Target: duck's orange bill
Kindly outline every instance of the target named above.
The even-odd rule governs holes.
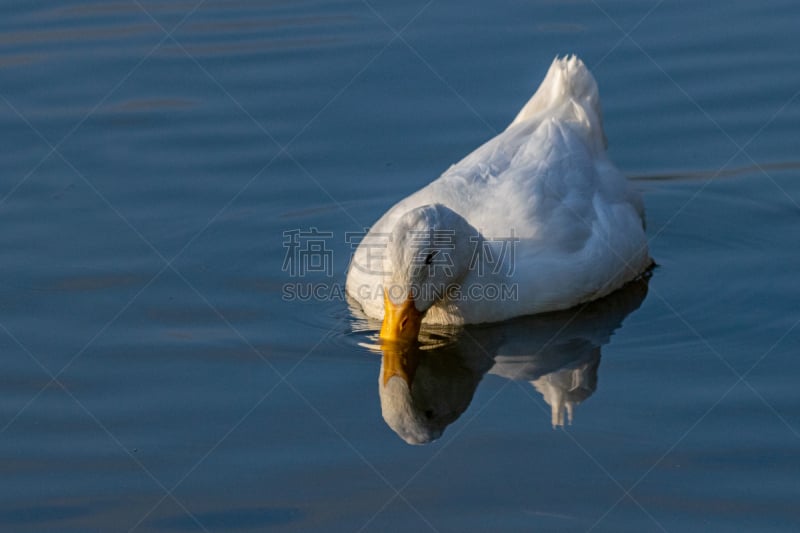
[[[423,313],[417,310],[415,306],[414,300],[410,291],[405,301],[398,305],[392,302],[389,296],[387,289],[384,289],[384,318],[380,332],[380,339],[383,341],[396,342],[403,342],[407,343],[416,341],[419,333]]]

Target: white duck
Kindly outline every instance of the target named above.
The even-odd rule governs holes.
[[[416,340],[421,323],[456,325],[504,320],[516,316],[565,309],[609,294],[651,266],[644,229],[643,206],[640,196],[608,158],[596,81],[580,59],[573,56],[555,60],[538,90],[507,128],[425,187],[397,203],[378,220],[356,250],[348,272],[346,289],[368,316],[383,320],[382,340]]]

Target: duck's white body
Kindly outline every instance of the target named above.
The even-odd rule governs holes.
[[[456,324],[496,321],[516,316],[564,309],[608,294],[640,274],[651,265],[644,228],[643,209],[639,195],[607,157],[599,97],[596,82],[581,60],[574,56],[554,61],[541,85],[508,128],[451,167],[438,179],[396,204],[375,223],[365,241],[390,233],[399,219],[412,209],[438,203],[457,213],[478,230],[490,248],[494,246],[494,259],[502,258],[506,264],[499,268],[472,269],[458,282],[464,289],[459,298],[437,301],[424,317],[423,323]],[[377,254],[363,243],[355,253],[347,278],[347,291],[370,317],[383,319],[384,295],[375,289],[384,280],[380,272],[393,269],[388,256]],[[504,285],[507,298],[465,298],[470,286]]]

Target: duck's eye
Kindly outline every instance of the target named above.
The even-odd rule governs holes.
[[[430,420],[431,419],[433,418],[434,414],[433,410],[431,410],[429,409],[424,412],[426,418]]]
[[[431,265],[434,257],[437,253],[439,251],[433,251],[428,254],[425,259],[425,264],[427,265]]]

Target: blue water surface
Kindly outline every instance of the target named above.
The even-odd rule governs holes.
[[[800,300],[798,238],[800,219],[800,56],[797,2],[581,1],[218,1],[72,0],[8,4],[0,21],[0,347],[0,525],[2,531],[736,531],[796,531],[800,525],[800,388]],[[469,350],[447,352],[426,370],[445,381],[454,367],[471,377],[469,395],[438,441],[410,447],[381,418],[373,325],[354,315],[340,293],[352,247],[349,241],[397,201],[430,181],[508,124],[537,86],[555,55],[580,54],[599,82],[610,156],[643,193],[652,255],[659,265],[645,285],[592,308],[563,332],[564,318],[550,317],[474,330],[479,340],[507,336],[531,343],[533,357],[504,362],[525,372],[504,374],[500,366],[469,364]],[[577,369],[586,377],[571,425],[553,425],[552,408],[541,391],[544,381]],[[320,232],[326,254],[302,277],[287,264],[287,234]],[[311,298],[286,298],[286,286],[303,282],[325,288]]]

